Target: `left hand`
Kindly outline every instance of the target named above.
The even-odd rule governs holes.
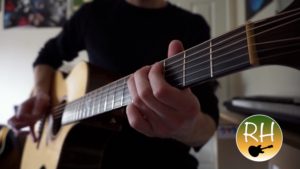
[[[146,66],[140,69],[133,74],[132,74],[127,83],[133,102],[127,106],[126,113],[130,124],[133,128],[149,137],[172,138],[180,141],[185,142],[195,130],[194,129],[197,125],[198,120],[203,116],[198,99],[191,91],[189,88],[181,90],[172,86],[165,81],[163,73],[163,65],[159,63],[156,63],[151,66]],[[168,53],[168,57],[170,57],[177,53],[183,51],[183,47],[180,41],[175,40],[170,43]]]

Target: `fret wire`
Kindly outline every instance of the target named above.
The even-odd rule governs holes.
[[[115,90],[113,89],[112,103],[111,108],[112,106],[112,110],[114,108],[115,94]],[[115,85],[116,87],[116,84]]]
[[[183,80],[183,86],[185,86],[185,81],[186,81],[185,77],[185,73],[186,67],[185,69],[186,63],[186,53],[184,50],[184,54],[183,65],[183,73],[182,71],[183,75],[182,82]]]
[[[82,112],[83,114],[84,106],[84,105],[85,95],[81,101],[80,106],[80,112],[77,116],[77,119],[80,119]]]
[[[101,92],[102,88],[99,88],[98,92],[96,93],[98,93],[97,96],[97,102],[99,97],[100,97],[100,101],[102,99],[102,95]],[[97,111],[97,113],[101,112],[101,102],[98,102]]]
[[[121,107],[123,105],[124,97],[124,92],[126,81],[126,79],[124,78],[122,91],[121,102]]]
[[[213,64],[212,51],[212,42],[210,39],[210,76],[213,77]]]
[[[86,100],[85,105],[84,112],[81,118],[82,118],[86,117],[90,109],[90,97],[91,93],[87,93],[89,94],[86,94]]]
[[[88,115],[91,116],[92,116],[96,114],[96,99],[95,98],[97,95],[96,96],[97,92],[93,92],[92,106],[92,110],[91,114]]]
[[[105,98],[104,107],[104,111],[106,111],[107,105],[107,101],[108,93],[106,93]],[[108,89],[108,91],[109,91],[109,90]]]

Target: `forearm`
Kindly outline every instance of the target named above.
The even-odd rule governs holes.
[[[35,95],[40,92],[45,93],[49,93],[52,81],[55,71],[51,66],[45,65],[36,65],[34,69],[34,84],[33,95]]]

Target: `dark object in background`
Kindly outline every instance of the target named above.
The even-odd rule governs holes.
[[[18,135],[20,136],[15,136],[13,132],[8,128],[6,126],[0,125],[0,163],[1,169],[19,169],[20,167],[21,158],[24,144],[25,138],[23,134]]]

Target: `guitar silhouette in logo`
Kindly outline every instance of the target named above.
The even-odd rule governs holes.
[[[268,145],[270,146],[264,147],[262,148],[261,145],[257,145],[259,146],[250,146],[248,149],[249,154],[253,157],[257,157],[260,153],[264,153],[264,151],[262,151],[263,149],[272,148],[273,148],[273,145]]]

